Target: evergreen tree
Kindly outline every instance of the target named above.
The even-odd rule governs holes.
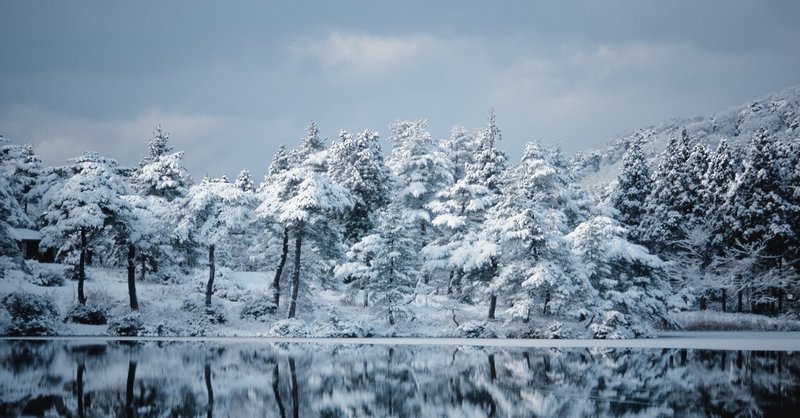
[[[726,224],[723,209],[729,191],[735,179],[736,171],[727,141],[722,139],[713,154],[711,155],[709,165],[703,179],[703,187],[704,193],[702,197],[703,203],[707,209],[706,222],[709,232],[708,248],[707,253],[712,256],[722,256],[725,249],[735,244],[734,242],[727,240],[730,225]]]
[[[580,206],[572,200],[573,194],[566,179],[549,160],[550,154],[538,144],[529,142],[526,146],[522,162],[512,173],[503,199],[489,214],[484,233],[486,240],[499,248],[494,274],[487,285],[487,292],[507,300],[509,307],[506,313],[509,319],[521,319],[526,322],[536,310],[558,316],[576,315],[572,319],[577,319],[577,311],[568,309],[585,299],[585,277],[576,273],[573,266],[575,262],[564,237],[570,231],[569,217],[581,218],[586,215],[569,214],[577,211]]]
[[[219,247],[223,263],[230,257],[231,253],[228,247],[232,240],[231,235],[237,235],[243,233],[242,229],[255,205],[255,198],[253,194],[244,191],[229,182],[219,180],[205,181],[191,187],[187,196],[185,212],[177,228],[178,235],[185,241],[193,241],[208,248],[209,278],[207,283],[205,304],[210,307],[216,264],[217,251]]]
[[[294,237],[294,269],[292,277],[292,287],[288,317],[293,318],[296,314],[300,282],[303,239],[307,239],[313,243],[312,249],[325,260],[338,250],[339,241],[336,226],[330,220],[353,208],[353,202],[349,192],[331,180],[327,173],[327,151],[310,152],[321,146],[322,141],[318,139],[316,124],[311,123],[308,136],[304,138],[298,150],[292,154],[297,158],[296,165],[276,177],[275,184],[267,189],[263,201],[256,210],[256,216],[263,219],[271,219],[283,225]]]
[[[26,213],[38,213],[36,205],[41,198],[40,194],[34,193],[34,189],[38,183],[43,173],[43,169],[40,158],[35,152],[31,144],[26,144],[22,146],[7,145],[0,148],[0,165],[8,176],[10,186],[14,196],[17,201]]]
[[[149,142],[148,150],[149,154],[144,158],[144,162],[152,162],[165,155],[171,153],[172,147],[168,145],[169,133],[162,129],[161,125],[157,125],[153,138]]]
[[[390,140],[393,145],[392,151],[387,164],[392,172],[399,179],[399,187],[397,194],[405,216],[409,217],[411,223],[419,225],[419,231],[416,240],[420,248],[429,241],[428,231],[432,217],[426,205],[432,201],[438,191],[447,188],[453,182],[452,164],[446,154],[431,136],[427,130],[425,120],[415,122],[403,121],[396,121],[391,127],[392,132]]]
[[[474,137],[462,126],[454,126],[451,131],[450,137],[446,140],[442,142],[442,147],[449,157],[453,165],[453,175],[455,183],[465,176],[466,165],[474,162],[477,145]]]
[[[237,188],[245,192],[254,192],[254,185],[250,177],[250,172],[247,170],[242,170],[237,177],[234,184]]]
[[[349,285],[347,299],[353,302],[362,302],[364,307],[371,307],[379,315],[386,318],[390,325],[395,325],[396,321],[410,314],[401,301],[413,291],[414,282],[418,274],[414,261],[416,253],[406,225],[397,205],[391,204],[381,211],[376,233],[365,236],[359,241],[351,246],[347,254],[346,262],[336,267],[334,276]]]
[[[684,129],[679,137],[673,137],[662,155],[658,168],[654,175],[653,189],[647,201],[646,211],[647,215],[642,230],[642,240],[660,254],[671,253],[677,253],[681,244],[687,237],[689,226],[694,220],[694,216],[698,202],[695,198],[695,178],[687,163],[692,153],[691,140]]]
[[[494,251],[492,246],[479,239],[486,213],[500,198],[501,178],[504,174],[507,156],[493,145],[500,139],[500,130],[496,127],[494,115],[491,111],[487,128],[476,135],[477,147],[472,162],[464,164],[464,176],[448,189],[438,194],[435,200],[426,206],[435,216],[431,224],[441,233],[422,250],[426,260],[424,268],[429,275],[443,269],[449,271],[448,292],[458,291],[462,280],[487,282],[493,274],[494,259],[485,256]],[[497,297],[492,294],[490,305],[494,306]],[[476,275],[489,275],[486,277],[472,277]]]
[[[389,189],[389,172],[384,162],[379,142],[379,136],[376,132],[365,131],[354,137],[345,131],[341,131],[338,141],[333,142],[329,151],[328,160],[328,173],[331,179],[349,190],[354,200],[354,208],[345,216],[344,225],[345,229],[344,236],[350,242],[355,242],[374,227],[376,213],[388,203]]]
[[[73,161],[75,174],[60,188],[53,190],[46,196],[47,210],[44,216],[45,226],[42,230],[43,239],[41,243],[42,247],[54,247],[62,254],[77,248],[79,252],[78,279],[78,299],[80,304],[85,304],[86,298],[83,291],[85,276],[84,268],[87,252],[94,243],[107,239],[121,246],[127,243],[130,230],[131,206],[119,196],[127,194],[126,185],[114,169],[115,162],[91,153],[86,153]]]
[[[663,264],[659,258],[651,254],[643,247],[629,242],[625,239],[626,231],[609,217],[597,216],[583,223],[567,236],[576,257],[582,261],[583,273],[588,277],[594,299],[591,310],[599,317],[597,322],[589,325],[596,338],[627,338],[653,334],[651,324],[657,322],[675,325],[667,311],[667,300],[672,291],[669,285],[664,279]]]
[[[778,144],[770,139],[765,130],[761,130],[748,145],[746,158],[744,161],[742,174],[737,178],[728,194],[728,198],[723,209],[730,222],[730,241],[745,243],[762,243],[766,246],[767,254],[780,257],[787,242],[791,237],[792,227],[786,210],[790,205],[781,195],[782,184]]]
[[[634,141],[630,145],[623,159],[623,168],[618,178],[617,186],[611,196],[611,204],[619,213],[619,221],[628,228],[630,239],[641,243],[640,230],[645,212],[646,200],[652,189],[652,182],[648,164],[642,151],[640,141]]]

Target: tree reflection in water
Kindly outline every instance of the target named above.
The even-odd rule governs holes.
[[[434,346],[368,346],[195,342],[147,342],[131,345],[114,342],[85,344],[79,341],[60,340],[51,342],[0,341],[0,416],[56,414],[71,417],[133,417],[226,416],[327,417],[360,416],[396,417],[449,416],[525,417],[532,416],[781,416],[800,407],[800,352],[763,352],[672,349],[525,349]]]

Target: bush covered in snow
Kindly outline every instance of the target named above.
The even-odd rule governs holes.
[[[469,321],[459,326],[458,329],[462,336],[468,338],[496,338],[497,334],[490,323],[483,321]]]
[[[309,335],[305,327],[305,322],[295,318],[293,319],[284,319],[276,321],[267,334],[269,337],[305,337]]]
[[[71,308],[65,316],[65,322],[71,322],[80,324],[95,325],[102,325],[107,323],[108,319],[108,310],[102,306],[78,304]]]
[[[27,260],[26,264],[31,274],[25,277],[32,283],[40,286],[51,287],[60,286],[64,284],[64,273],[63,269],[58,269],[61,271],[56,271],[52,269],[43,268],[37,261]]]
[[[369,324],[362,321],[353,320],[349,321],[341,321],[336,318],[332,318],[329,322],[316,322],[312,325],[314,337],[331,338],[353,338],[372,337],[374,333],[373,327]]]
[[[244,302],[240,311],[240,318],[245,319],[251,319],[261,321],[266,321],[269,315],[277,313],[277,307],[272,299],[270,295],[260,293],[248,299]]]
[[[214,303],[210,306],[205,306],[204,302],[194,299],[186,299],[182,306],[182,310],[192,314],[194,318],[199,318],[202,322],[206,322],[214,325],[223,324],[227,322],[224,312],[225,312],[225,308],[218,303]]]
[[[11,336],[28,336],[55,335],[57,330],[57,324],[58,312],[52,300],[48,297],[25,292],[18,291],[7,295],[2,299],[2,305],[10,315],[10,322],[6,328],[4,334]]]
[[[115,318],[109,323],[108,330],[109,334],[121,336],[137,336],[141,334],[144,329],[144,325],[139,312],[131,312],[119,318]]]

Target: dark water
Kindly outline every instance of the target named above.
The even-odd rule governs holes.
[[[371,346],[257,343],[253,342],[96,342],[62,340],[48,342],[0,340],[0,416],[129,417],[246,417],[255,416],[278,417],[500,417],[625,416],[630,417],[691,416],[800,416],[800,353],[666,349],[597,349],[577,348],[527,349],[439,346]]]

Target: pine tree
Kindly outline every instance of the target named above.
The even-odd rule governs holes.
[[[310,152],[321,146],[316,125],[312,121],[308,136],[304,138],[299,148],[293,155],[297,157],[297,164],[277,178],[274,186],[270,187],[263,201],[256,210],[256,216],[265,219],[271,219],[282,224],[294,237],[294,266],[290,304],[288,314],[289,318],[295,317],[300,284],[302,249],[304,239],[312,241],[315,252],[325,258],[337,250],[339,242],[335,227],[330,220],[353,208],[353,203],[350,193],[345,189],[332,181],[327,174],[327,152],[323,150],[316,152]]]
[[[680,243],[687,238],[688,227],[693,221],[698,201],[694,199],[695,178],[687,163],[692,153],[691,140],[684,129],[679,137],[673,137],[662,155],[659,165],[654,175],[653,189],[647,201],[646,211],[647,215],[642,228],[642,241],[659,254],[676,253],[680,250]]]
[[[250,177],[250,172],[247,170],[242,170],[237,177],[234,184],[237,188],[245,192],[254,192],[254,185]]]
[[[623,168],[618,178],[617,186],[611,196],[611,204],[619,213],[619,221],[626,226],[629,232],[629,237],[636,242],[641,242],[640,229],[645,213],[646,200],[652,189],[652,182],[648,164],[642,151],[640,141],[634,141],[630,145],[623,159]]]
[[[570,229],[569,218],[582,219],[585,215],[577,215],[580,205],[571,199],[576,195],[570,190],[568,181],[550,161],[552,154],[535,143],[528,143],[521,164],[511,172],[504,198],[489,214],[483,234],[486,240],[501,249],[496,257],[495,273],[486,285],[487,292],[509,301],[510,308],[506,312],[509,319],[521,319],[526,322],[536,310],[558,316],[576,315],[570,319],[577,319],[577,311],[568,309],[585,300],[585,277],[577,273],[573,267],[575,263],[564,238]]]
[[[115,162],[91,153],[86,153],[73,161],[75,174],[60,188],[51,191],[45,198],[47,210],[44,216],[45,226],[42,230],[42,246],[58,248],[59,253],[68,252],[77,247],[79,251],[78,280],[78,299],[80,304],[85,304],[86,298],[83,290],[85,277],[84,268],[87,252],[93,244],[107,238],[114,243],[127,243],[129,239],[132,211],[130,205],[119,196],[127,194],[126,185],[114,169]]]
[[[733,241],[744,243],[765,243],[769,255],[780,256],[792,231],[786,211],[788,204],[782,197],[780,192],[782,185],[779,163],[778,145],[770,139],[765,130],[761,130],[748,145],[746,158],[743,165],[744,171],[736,180],[727,198],[725,212],[733,221],[731,230]]]
[[[595,299],[591,310],[600,316],[597,323],[592,323],[590,327],[597,338],[625,338],[651,335],[653,331],[650,324],[660,322],[674,325],[667,311],[667,299],[672,291],[669,285],[664,279],[663,264],[659,258],[650,254],[644,247],[628,242],[625,238],[626,232],[613,219],[603,216],[597,216],[583,223],[567,236],[576,257],[582,261],[583,272],[589,279]]]
[[[144,163],[154,161],[165,155],[172,152],[172,147],[168,145],[169,133],[162,129],[161,125],[157,125],[153,138],[149,142],[148,150],[149,154],[144,159]]]
[[[370,307],[379,315],[386,318],[390,325],[395,325],[396,321],[410,315],[401,302],[406,297],[412,293],[415,279],[418,275],[414,260],[416,254],[413,241],[409,235],[409,230],[404,223],[402,215],[397,205],[391,204],[381,211],[376,233],[365,236],[348,249],[346,261],[335,268],[335,277],[344,281],[349,287],[347,298],[353,302],[361,302],[364,307]],[[355,300],[360,296],[360,301]]]
[[[492,257],[487,255],[494,252],[494,247],[479,238],[487,210],[497,202],[501,195],[501,178],[505,172],[507,157],[503,152],[494,147],[501,134],[492,111],[490,113],[488,126],[476,135],[476,150],[471,162],[464,164],[464,176],[452,186],[438,194],[435,200],[426,206],[435,216],[431,224],[441,233],[423,249],[423,255],[426,259],[424,268],[429,275],[441,270],[449,271],[448,292],[458,291],[462,280],[487,282],[494,273],[493,267],[495,263]],[[490,295],[492,307],[496,301],[496,295]],[[474,277],[487,274],[489,277]]]
[[[454,126],[451,131],[450,137],[446,140],[442,142],[442,147],[445,151],[453,164],[453,175],[455,183],[464,177],[466,165],[474,162],[477,144],[473,136],[462,126]]]
[[[214,181],[206,181],[191,187],[187,196],[186,207],[184,215],[177,227],[178,234],[186,241],[192,241],[205,246],[208,251],[209,277],[206,288],[205,304],[210,307],[217,258],[220,254],[224,262],[231,254],[228,247],[232,239],[230,235],[237,235],[243,233],[242,229],[255,205],[255,196],[251,193],[245,192],[231,183],[218,179]]]
[[[447,188],[453,181],[452,164],[445,153],[433,139],[427,130],[425,120],[415,122],[403,121],[396,121],[391,127],[392,132],[390,140],[393,145],[392,151],[387,164],[392,172],[399,179],[399,187],[397,194],[403,208],[403,213],[408,216],[411,223],[419,225],[416,241],[421,249],[430,239],[428,231],[432,217],[426,205],[432,201],[438,191]]]
[[[10,186],[14,196],[17,201],[26,213],[38,213],[36,205],[41,198],[40,193],[34,193],[34,189],[38,183],[43,173],[43,169],[40,158],[35,152],[31,144],[26,144],[22,146],[7,145],[0,148],[0,167],[8,176]]]
[[[709,231],[709,237],[707,253],[712,256],[722,256],[725,249],[736,244],[728,239],[730,225],[726,224],[723,209],[729,191],[735,179],[736,171],[727,141],[722,139],[713,154],[711,155],[709,165],[703,179],[703,187],[704,193],[702,197],[703,203],[707,210],[706,221]]]
[[[328,160],[328,173],[331,179],[349,190],[354,200],[354,208],[345,216],[344,225],[345,229],[344,236],[350,242],[355,242],[374,227],[374,217],[381,208],[387,204],[389,192],[389,171],[385,164],[379,142],[379,136],[376,132],[365,131],[354,137],[345,131],[341,131],[338,141],[333,142],[329,151]]]

